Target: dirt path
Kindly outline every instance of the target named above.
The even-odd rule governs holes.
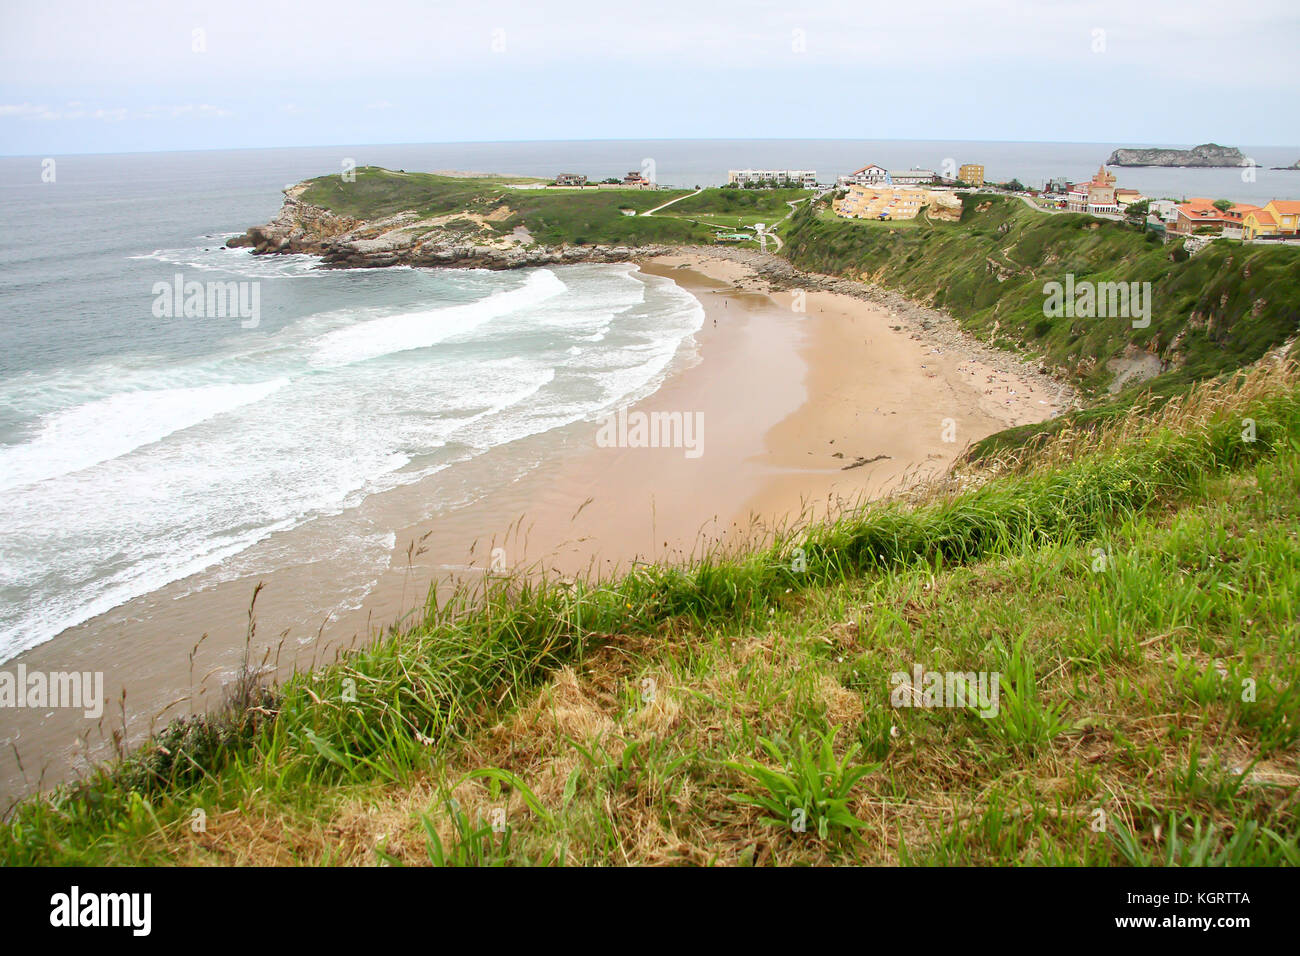
[[[642,216],[650,216],[671,205],[682,200],[699,194],[703,189],[701,188],[687,195],[677,197],[663,204],[640,214]]]

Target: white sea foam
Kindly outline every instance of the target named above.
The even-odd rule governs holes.
[[[523,286],[507,291],[494,293],[485,299],[470,303],[429,310],[406,312],[374,319],[328,333],[318,343],[311,361],[319,367],[332,367],[364,361],[399,352],[430,347],[453,336],[466,334],[491,320],[545,301],[566,291],[566,285],[550,270],[542,269],[529,276]]]
[[[456,466],[493,448],[591,417],[612,405],[634,401],[656,388],[703,319],[697,300],[665,279],[637,276],[630,267],[575,265],[520,274],[483,273],[347,276],[301,285],[296,299],[313,304],[268,335],[228,337],[198,355],[124,353],[47,373],[25,373],[4,382],[2,393],[29,439],[0,448],[0,487],[6,488],[6,520],[0,529],[0,661],[117,605],[191,575],[187,592],[303,559],[284,552],[291,538],[272,535],[320,517],[355,546],[356,558],[334,555],[328,561],[354,568],[358,591],[331,570],[350,603],[365,593],[387,553],[374,528],[351,532],[351,509],[373,495],[442,471],[448,494],[431,505],[440,509],[484,493],[454,478]],[[336,288],[352,299],[373,288],[374,298],[360,308],[330,303]],[[366,359],[422,350],[376,374]],[[536,466],[506,455],[500,465],[511,472]],[[438,298],[474,300],[432,308],[418,304]]]
[[[26,485],[84,469],[125,454],[238,407],[261,400],[287,384],[287,378],[252,384],[230,384],[123,392],[47,416],[36,436],[30,442],[0,449],[0,490]]]

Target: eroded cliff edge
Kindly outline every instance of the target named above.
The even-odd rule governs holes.
[[[305,181],[285,190],[285,200],[276,218],[227,241],[230,248],[250,247],[256,254],[309,254],[319,256],[324,266],[336,268],[377,268],[398,265],[506,269],[577,262],[620,262],[670,251],[668,246],[550,245],[537,244],[524,228],[499,236],[481,228],[491,218],[464,211],[428,219],[411,210],[376,220],[352,218],[307,202],[302,198],[310,183]]]

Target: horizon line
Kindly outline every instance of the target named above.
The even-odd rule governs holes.
[[[844,137],[658,137],[636,138],[617,137],[613,138],[503,139],[438,140],[397,142],[350,142],[303,145],[264,145],[254,146],[141,149],[34,153],[0,153],[0,159],[72,156],[115,156],[178,153],[237,152],[267,150],[301,150],[352,147],[380,148],[385,147],[565,143],[673,142],[684,143],[744,142],[931,143],[962,143],[1052,145],[1112,146],[1116,141],[989,139],[852,138]],[[1171,144],[1153,144],[1144,146],[1119,146],[1114,148],[1133,149],[1192,148]],[[1284,144],[1251,144],[1251,148],[1284,149],[1300,149],[1300,145]],[[1198,145],[1224,145],[1208,140]]]

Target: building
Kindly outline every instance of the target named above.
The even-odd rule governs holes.
[[[631,171],[626,174],[621,185],[624,188],[630,188],[651,189],[655,188],[655,184],[646,178],[638,171]]]
[[[1273,199],[1261,208],[1252,207],[1242,215],[1242,239],[1254,239],[1271,236],[1292,237],[1300,236],[1300,200],[1279,200]]]
[[[1279,233],[1283,235],[1295,235],[1300,234],[1300,201],[1294,200],[1279,200],[1273,199],[1264,208],[1277,218],[1279,227]]]
[[[1242,239],[1244,235],[1244,219],[1247,214],[1260,208],[1247,204],[1236,204],[1227,211],[1221,234],[1224,238],[1233,239]]]
[[[573,173],[560,173],[555,178],[555,184],[558,186],[581,186],[585,185],[588,178],[584,175]]]
[[[889,220],[907,220],[915,218],[930,199],[926,190],[914,187],[854,184],[850,186],[846,196],[835,203],[835,210],[838,215],[855,218]]]
[[[817,188],[817,178],[814,170],[765,170],[745,169],[743,170],[730,170],[728,174],[728,183],[743,186],[750,183],[759,183],[769,185],[795,185],[810,189]]]
[[[875,185],[885,183],[889,174],[885,168],[877,164],[868,164],[846,177],[841,177],[840,181],[845,185]]]
[[[1265,208],[1252,210],[1243,218],[1242,235],[1243,239],[1256,239],[1279,234],[1279,225],[1275,217]]]
[[[1069,192],[1072,185],[1066,177],[1056,177],[1049,180],[1045,186],[1045,192],[1050,193],[1054,193],[1065,194]]]
[[[890,170],[888,174],[888,183],[897,186],[920,185],[927,185],[933,182],[936,177],[932,170],[911,169],[909,170]]]
[[[1279,200],[1273,199],[1261,209],[1254,210],[1243,216],[1243,238],[1252,239],[1268,236],[1282,236],[1295,237],[1300,234],[1300,200]]]
[[[1145,197],[1137,189],[1117,188],[1115,191],[1115,202],[1121,211],[1125,210],[1131,204],[1144,201]]]
[[[1213,200],[1203,197],[1193,197],[1186,202],[1175,205],[1173,221],[1169,225],[1169,231],[1179,235],[1190,235],[1196,232],[1221,231],[1229,219],[1226,212],[1216,207]]]
[[[980,187],[984,185],[985,179],[984,168],[982,164],[963,164],[959,169],[957,178],[961,181],[973,187]]]
[[[1235,204],[1226,209],[1221,209],[1214,205],[1214,201],[1203,197],[1195,197],[1183,204],[1173,204],[1173,214],[1171,219],[1167,219],[1169,232],[1179,235],[1203,234],[1216,232],[1229,239],[1253,238],[1247,234],[1248,222],[1254,222],[1263,235],[1272,235],[1276,216],[1250,204]],[[1256,213],[1260,213],[1252,221],[1249,217]]]
[[[1176,221],[1178,204],[1171,200],[1163,199],[1159,200],[1150,200],[1148,207],[1148,215],[1156,217],[1167,226],[1172,224]]]
[[[1115,197],[1115,176],[1107,171],[1104,166],[1100,166],[1097,173],[1088,182],[1072,184],[1066,198],[1066,207],[1068,211],[1094,214],[1101,213],[1116,214],[1119,210]]]
[[[1246,215],[1260,208],[1250,204],[1235,204],[1226,211],[1221,235],[1225,238],[1234,239],[1244,239],[1244,228]]]

